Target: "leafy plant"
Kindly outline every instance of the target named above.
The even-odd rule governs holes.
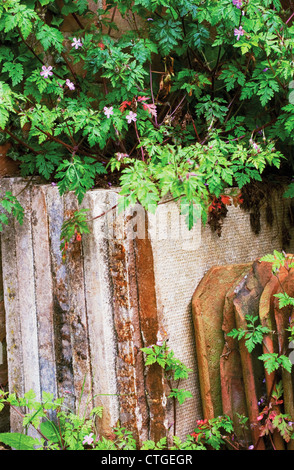
[[[180,380],[188,378],[188,374],[192,371],[184,365],[180,360],[174,357],[174,351],[170,350],[169,346],[167,345],[166,341],[163,341],[162,344],[155,344],[149,347],[147,347],[140,349],[146,354],[145,365],[148,366],[157,363],[163,368],[165,375],[167,381],[170,387],[171,391],[169,397],[172,397],[178,400],[180,404],[183,404],[186,398],[192,397],[192,393],[184,389],[180,390],[177,388],[173,388],[172,384],[175,382],[179,384]]]
[[[69,248],[70,243],[74,240],[76,242],[80,242],[83,233],[89,233],[89,228],[87,219],[86,214],[89,209],[79,209],[81,210],[74,211],[73,215],[69,218],[63,223],[60,238],[61,241],[60,246],[62,253],[63,261],[66,257],[66,253]]]
[[[113,430],[113,435],[109,437],[97,435],[96,418],[102,418],[103,407],[96,407],[86,414],[80,416],[65,407],[63,398],[54,399],[52,395],[44,392],[41,402],[36,401],[36,394],[31,390],[22,397],[18,397],[14,394],[10,394],[0,390],[0,411],[6,406],[13,408],[23,419],[23,433],[9,432],[0,434],[0,442],[16,450],[88,450],[163,450],[168,449],[199,450],[205,449],[204,445],[196,443],[191,435],[187,436],[185,441],[174,435],[172,444],[169,448],[166,436],[156,442],[147,439],[139,446],[136,442],[131,431],[117,423]],[[27,432],[33,427],[40,437],[33,437]],[[49,410],[55,413],[55,419],[48,418]],[[23,407],[28,411],[23,415]]]
[[[245,340],[245,345],[249,352],[251,353],[257,344],[262,344],[264,335],[270,333],[270,329],[268,327],[260,325],[255,325],[259,317],[257,316],[246,315],[245,318],[247,322],[247,329],[242,328],[234,329],[227,334],[227,336],[239,339],[240,341],[243,337]]]
[[[266,353],[259,356],[260,360],[264,361],[265,367],[267,371],[269,374],[276,370],[280,367],[282,367],[290,373],[291,373],[292,364],[291,361],[288,356],[282,355],[278,355],[278,353]]]
[[[23,223],[24,211],[16,196],[12,195],[11,191],[6,191],[4,196],[0,200],[0,232],[3,231],[4,225],[8,224],[9,219],[7,214],[12,214],[17,220],[21,225]]]
[[[174,416],[174,433],[176,433],[176,401],[181,405],[185,402],[187,398],[191,398],[192,396],[191,392],[185,389],[179,389],[180,380],[187,379],[191,369],[187,368],[180,360],[174,357],[174,351],[169,348],[166,341],[159,341],[155,344],[141,349],[145,356],[145,365],[150,366],[156,363],[163,369],[166,382],[169,385],[170,393],[168,397],[173,399]]]
[[[224,189],[235,186],[240,189],[254,180],[260,180],[266,170],[285,169],[284,174],[290,175],[293,164],[289,148],[293,138],[294,108],[289,95],[293,69],[291,9],[285,9],[278,0],[239,1],[163,0],[107,1],[104,8],[90,8],[88,0],[61,3],[56,0],[0,0],[0,130],[12,146],[10,155],[20,161],[22,176],[39,175],[43,181],[57,182],[60,193],[74,191],[80,203],[87,190],[106,181],[119,178],[121,186],[120,210],[139,201],[147,210],[154,210],[162,197],[169,192],[179,201],[189,229],[200,216],[205,223],[212,199],[223,194]],[[71,18],[77,28],[69,35],[64,32],[63,24]],[[128,20],[129,28],[120,31],[119,15]],[[291,184],[285,196],[292,197]]]
[[[197,425],[194,431],[191,435],[197,443],[197,444],[209,449],[219,450],[225,446],[229,445],[229,448],[236,448],[231,438],[234,432],[232,420],[228,416],[224,415],[219,417],[207,420],[207,419],[197,421]]]

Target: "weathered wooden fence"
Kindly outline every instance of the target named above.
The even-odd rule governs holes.
[[[194,291],[206,272],[213,266],[249,262],[275,249],[281,250],[281,223],[285,202],[277,197],[274,226],[268,226],[262,212],[262,230],[258,236],[251,232],[248,214],[233,206],[229,208],[220,238],[207,227],[196,224],[191,232],[187,231],[175,201],[160,205],[155,214],[146,214],[139,206],[125,214],[118,215],[116,209],[108,210],[116,205],[118,197],[117,190],[94,189],[86,194],[83,206],[88,208],[90,234],[83,235],[81,244],[77,242],[70,245],[67,258],[63,264],[59,246],[62,222],[78,208],[74,193],[60,197],[57,187],[35,183],[26,189],[26,181],[19,178],[8,178],[1,181],[1,191],[12,190],[26,211],[22,227],[13,218],[1,235],[3,298],[7,350],[8,382],[9,390],[22,394],[32,388],[39,398],[43,391],[66,397],[66,404],[75,410],[81,397],[81,409],[99,405],[104,407],[103,417],[99,424],[101,432],[108,433],[118,420],[132,430],[139,441],[149,438],[156,439],[174,431],[174,410],[170,403],[161,368],[157,365],[145,367],[141,348],[155,343],[162,336],[168,337],[171,349],[193,372],[181,386],[191,391],[194,396],[176,409],[177,435],[184,437],[194,429],[195,421],[203,416],[196,357],[195,339],[191,310],[191,302]],[[10,420],[11,430],[16,431],[22,427],[18,416],[11,413]]]

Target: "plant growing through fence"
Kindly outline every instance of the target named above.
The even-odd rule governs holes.
[[[145,355],[145,365],[150,366],[156,363],[163,369],[165,378],[170,390],[170,394],[168,398],[173,398],[174,408],[174,432],[176,435],[176,400],[181,406],[187,398],[191,398],[192,396],[191,392],[185,389],[179,389],[180,380],[187,379],[191,369],[187,368],[180,360],[174,357],[174,351],[170,349],[166,341],[159,341],[158,343],[141,349]]]

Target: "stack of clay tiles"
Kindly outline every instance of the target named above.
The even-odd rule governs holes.
[[[290,296],[294,296],[294,269],[281,268],[278,273],[273,274],[271,263],[262,262],[258,259],[251,263],[212,267],[202,279],[193,296],[192,306],[201,396],[204,418],[211,419],[223,415],[230,416],[233,421],[235,433],[244,446],[254,445],[257,450],[267,449],[267,439],[260,436],[258,417],[264,405],[260,405],[260,400],[271,396],[275,384],[274,373],[268,375],[263,363],[258,357],[264,353],[275,352],[279,354],[285,354],[288,338],[286,329],[289,325],[289,318],[294,315],[289,307],[279,308],[279,300],[274,294],[285,291]],[[238,340],[226,335],[234,328],[246,328],[246,315],[259,316],[259,322],[273,332],[266,335],[262,345],[257,345],[250,354],[245,345],[245,339]],[[284,401],[280,412],[289,414],[294,421],[293,376],[283,369],[278,379],[283,381]],[[293,439],[287,445],[278,432],[271,435],[276,450],[294,449]],[[238,415],[247,417],[247,430],[241,425]]]

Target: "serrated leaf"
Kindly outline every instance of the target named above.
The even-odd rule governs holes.
[[[0,442],[1,442],[9,446],[14,449],[19,450],[35,450],[35,446],[41,443],[36,439],[28,435],[26,435],[18,433],[0,433]]]

